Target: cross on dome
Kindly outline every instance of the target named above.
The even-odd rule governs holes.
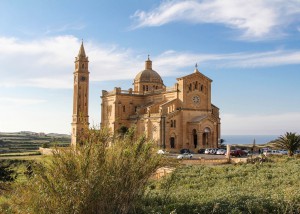
[[[195,67],[194,73],[199,72],[198,69],[198,64],[196,62]]]

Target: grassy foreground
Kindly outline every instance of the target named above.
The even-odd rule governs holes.
[[[266,213],[300,213],[300,160],[293,158],[282,157],[274,159],[267,163],[259,164],[226,165],[218,166],[183,166],[179,168],[171,175],[159,181],[152,182],[148,187],[140,213],[180,213],[184,214],[189,213],[255,213],[259,214]]]
[[[182,214],[197,213],[255,213],[259,214],[268,213],[276,213],[280,214],[289,213],[300,213],[300,159],[294,158],[282,157],[280,158],[271,158],[269,162],[253,164],[222,165],[216,166],[203,166],[199,165],[189,166],[180,166],[171,174],[159,180],[151,180],[148,184],[143,196],[140,200],[136,202],[135,209],[123,213],[174,213]],[[14,185],[12,184],[8,191],[0,191],[0,213],[14,213],[10,208],[14,201],[10,200],[11,195],[14,191]],[[26,182],[26,167],[30,161],[11,161],[13,168],[19,175],[16,181],[18,184]]]

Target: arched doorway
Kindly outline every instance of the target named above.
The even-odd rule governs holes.
[[[206,127],[204,130],[203,136],[202,137],[202,141],[204,146],[208,146],[209,144],[210,134],[211,132],[210,128]]]
[[[175,137],[171,137],[170,140],[170,146],[171,148],[175,148]]]
[[[197,148],[198,142],[197,132],[196,129],[193,129],[193,133],[192,131],[193,136],[193,140],[194,148]]]

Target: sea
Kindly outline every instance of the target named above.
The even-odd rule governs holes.
[[[269,142],[278,138],[280,136],[278,135],[222,135],[222,137],[221,138],[225,140],[224,144],[226,145],[227,144],[233,145],[234,144],[253,144],[254,140],[256,145],[259,144],[265,144]]]

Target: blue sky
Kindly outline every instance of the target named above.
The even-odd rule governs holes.
[[[111,90],[117,85],[126,90],[131,87],[134,77],[143,67],[148,54],[153,62],[153,67],[162,77],[166,86],[173,86],[177,77],[193,73],[195,62],[200,72],[212,79],[212,102],[221,109],[222,134],[266,134],[280,135],[287,131],[300,132],[300,96],[300,0],[232,0],[166,1],[143,0],[119,1],[114,0],[84,1],[73,0],[57,1],[51,0],[37,1],[33,0],[19,1],[0,0],[0,131],[14,131],[29,130],[39,132],[47,132],[70,133],[72,110],[72,83],[74,67],[74,58],[77,54],[83,38],[90,64],[90,123],[96,125],[100,123],[100,96],[102,90]]]

